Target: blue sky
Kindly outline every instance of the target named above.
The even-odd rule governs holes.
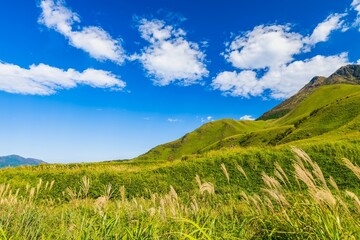
[[[360,0],[312,0],[296,1],[274,0],[245,1],[227,0],[167,1],[163,0],[149,1],[144,0],[124,1],[105,0],[101,1],[49,0],[21,1],[4,1],[0,9],[0,111],[0,155],[18,154],[42,159],[49,162],[83,162],[130,158],[145,152],[156,145],[176,139],[206,122],[223,118],[254,119],[297,91],[315,75],[329,75],[341,66],[350,63],[357,63],[360,58],[360,14]]]

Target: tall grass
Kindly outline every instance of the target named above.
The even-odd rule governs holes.
[[[15,191],[8,185],[0,185],[0,239],[360,239],[360,203],[358,194],[345,188],[341,188],[331,176],[327,177],[317,163],[301,150],[293,148],[295,159],[292,163],[292,169],[284,169],[276,162],[273,168],[273,174],[263,172],[260,176],[262,183],[260,188],[239,190],[231,185],[238,180],[252,182],[253,173],[246,171],[239,165],[234,167],[239,171],[229,173],[225,165],[219,165],[220,178],[225,179],[229,187],[226,193],[219,192],[214,184],[197,176],[192,181],[196,187],[191,195],[179,194],[174,186],[168,186],[168,193],[162,194],[149,191],[138,197],[128,197],[126,186],[115,188],[110,184],[104,185],[101,196],[93,198],[89,195],[92,187],[91,178],[83,177],[77,187],[68,186],[65,200],[49,197],[47,193],[56,187],[57,182],[46,182],[39,180],[37,186]],[[348,160],[344,160],[344,164],[349,168],[349,173],[357,176],[358,166]],[[356,178],[359,187],[360,180]]]

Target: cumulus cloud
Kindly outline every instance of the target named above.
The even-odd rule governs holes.
[[[213,80],[212,84],[213,88],[222,91],[226,95],[237,96],[241,96],[247,98],[251,96],[256,96],[260,95],[263,91],[263,87],[261,81],[258,80],[256,76],[256,72],[249,70],[239,72],[233,71],[232,72],[228,71],[222,72],[217,75]]]
[[[241,117],[240,116],[240,120],[250,120],[251,121],[256,119],[251,115],[245,115]]]
[[[332,14],[326,18],[326,20],[318,24],[311,35],[308,37],[304,38],[304,42],[308,44],[313,45],[320,42],[326,42],[328,39],[330,34],[334,31],[340,29],[342,29],[344,25],[344,20],[341,19],[347,15],[348,14]]]
[[[253,30],[235,38],[235,40],[230,43],[225,55],[226,60],[232,64],[235,67],[243,69],[260,69],[270,67],[277,67],[293,60],[293,55],[300,53],[303,46],[302,37],[300,34],[292,32],[290,26],[284,25],[275,25],[269,26],[261,25],[254,28]]]
[[[79,29],[77,27],[74,31],[74,25],[80,23],[80,19],[78,15],[64,6],[64,1],[60,0],[55,1],[53,0],[42,0],[40,5],[42,12],[38,22],[49,28],[53,29],[66,37],[71,45],[86,52],[92,57],[98,60],[110,60],[119,64],[123,63],[125,56],[124,51],[119,40],[113,39],[106,31],[99,27],[93,26],[84,27]]]
[[[212,84],[213,89],[222,91],[224,95],[239,96],[247,98],[254,96],[260,96],[269,91],[272,98],[287,98],[295,93],[313,77],[319,75],[327,76],[336,70],[341,66],[348,63],[348,57],[346,53],[330,56],[316,56],[302,60],[295,60],[296,56],[301,53],[308,52],[318,43],[328,41],[330,35],[333,31],[341,29],[344,31],[345,21],[342,19],[348,14],[331,14],[322,22],[317,25],[310,35],[305,36],[293,31],[290,25],[272,25],[268,26],[264,25],[257,26],[252,30],[234,38],[232,42],[228,43],[224,55],[226,60],[239,70],[235,71],[225,71],[220,73],[213,79]]]
[[[301,61],[295,61],[288,65],[285,65],[278,69],[272,69],[260,79],[263,85],[264,90],[268,89],[271,90],[271,97],[279,99],[284,98],[288,98],[294,94],[306,84],[315,76],[328,76],[341,67],[349,63],[347,53],[342,53],[342,54],[330,56],[324,56],[318,55],[312,58]]]
[[[11,93],[35,95],[50,95],[56,93],[57,90],[74,88],[80,85],[87,85],[96,88],[109,88],[113,90],[122,90],[126,84],[116,76],[109,72],[101,70],[87,69],[83,72],[79,72],[73,69],[65,70],[46,65],[47,64],[32,65],[27,69],[21,67],[17,65],[0,62],[0,90]]]
[[[176,82],[182,85],[189,85],[201,82],[202,78],[208,76],[208,71],[204,62],[205,60],[205,55],[200,49],[198,44],[185,39],[186,35],[185,31],[166,24],[162,21],[158,20],[150,20],[142,19],[140,22],[139,28],[142,38],[149,42],[151,44],[144,48],[141,54],[135,55],[132,58],[140,61],[150,76],[153,77],[154,84],[161,86],[164,86]]]
[[[319,55],[303,61],[295,61],[287,65],[284,65],[278,68],[272,68],[260,78],[256,78],[256,72],[250,70],[227,72],[223,72],[217,75],[213,80],[212,84],[213,88],[222,91],[225,95],[238,96],[248,98],[251,96],[260,96],[267,90],[271,91],[270,96],[277,99],[286,98],[294,94],[302,87],[313,77],[319,75],[324,76],[328,76],[340,67],[348,63],[348,57],[346,53],[339,54],[341,55],[327,56],[327,57]]]

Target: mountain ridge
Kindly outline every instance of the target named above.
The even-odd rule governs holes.
[[[296,94],[266,113],[277,114],[276,118],[272,118],[264,120],[260,118],[255,121],[246,121],[230,119],[224,119],[205,124],[177,140],[154,147],[146,153],[134,159],[144,160],[149,159],[154,160],[159,159],[163,160],[186,159],[188,155],[202,154],[206,152],[223,148],[244,147],[274,146],[311,138],[325,134],[336,138],[339,131],[349,132],[349,129],[360,129],[360,65],[347,65],[339,69],[328,77],[315,77]],[[347,125],[351,123],[351,127]]]
[[[38,159],[30,158],[26,158],[18,155],[12,154],[14,155],[0,156],[0,168],[9,167],[14,167],[26,165],[31,165],[47,164],[46,162]]]
[[[260,116],[257,120],[261,120],[276,119],[281,117],[285,115],[298,105],[302,101],[308,96],[314,92],[318,87],[326,85],[341,84],[347,84],[360,85],[360,65],[350,64],[340,68],[335,72],[328,77],[318,76],[311,79],[311,81],[302,88],[294,95],[281,103],[272,109],[266,112]]]

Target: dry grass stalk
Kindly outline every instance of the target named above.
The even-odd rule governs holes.
[[[170,190],[169,194],[171,197],[173,199],[177,201],[178,201],[178,196],[174,188],[172,187],[174,186],[170,186]]]
[[[360,167],[354,164],[348,159],[346,158],[341,159],[343,160],[343,162],[347,168],[348,168],[356,175],[359,180],[360,178]]]
[[[200,188],[200,193],[203,194],[206,192],[208,192],[210,195],[214,195],[215,193],[214,187],[212,183],[208,182],[206,182],[202,184]]]
[[[337,203],[337,201],[333,194],[332,194],[330,190],[326,189],[319,189],[316,191],[311,191],[310,189],[310,193],[315,201],[320,205],[327,205],[330,209],[334,210]]]
[[[200,189],[201,187],[201,180],[199,176],[200,175],[196,175],[195,179],[199,187]]]
[[[262,178],[266,186],[267,185],[270,189],[274,189],[281,190],[282,188],[281,184],[274,178],[273,178],[269,176],[263,172],[262,174]]]
[[[104,212],[108,201],[109,199],[105,196],[100,196],[102,197],[97,198],[94,203],[94,210],[98,213],[99,213],[100,216],[104,216]]]
[[[153,207],[151,208],[149,208],[149,211],[148,209],[150,217],[154,217],[155,213],[156,213],[156,209]]]
[[[192,199],[191,204],[190,203],[191,208],[195,213],[198,212],[199,208],[195,195],[194,197],[193,195]]]
[[[317,177],[322,182],[323,188],[328,188],[326,181],[321,169],[318,165],[318,164],[313,162],[312,164],[311,164],[313,168],[313,172],[316,178]]]
[[[270,199],[266,196],[265,195],[264,201],[265,205],[269,208],[267,209],[270,209],[271,212],[274,212],[274,208],[273,204]]]
[[[329,181],[330,185],[338,192],[339,195],[340,193],[340,191],[337,184],[336,183],[334,179],[330,176]]]
[[[246,201],[248,204],[249,202],[249,198],[247,194],[245,192],[241,191],[240,194]]]
[[[65,193],[69,196],[70,200],[74,200],[77,199],[77,195],[75,191],[72,189],[68,187],[68,188],[65,189]]]
[[[90,186],[90,179],[88,177],[84,176],[82,178],[82,187],[81,185],[82,192],[85,198],[87,197],[89,192]]]
[[[285,180],[281,174],[278,170],[274,170],[274,174],[286,187],[287,185],[287,184]]]
[[[350,191],[346,190],[346,195],[353,199],[355,203],[357,209],[360,214],[360,201],[357,195],[354,193]]]
[[[52,180],[49,187],[49,191],[52,190],[53,187],[55,182],[56,181]]]
[[[239,172],[247,179],[245,180],[249,180],[246,173],[240,165],[236,164],[236,167]]]
[[[222,163],[221,166],[223,172],[227,179],[227,180],[229,184],[230,178],[229,174],[226,168],[224,163]]]
[[[40,178],[36,188],[36,193],[38,194],[42,184],[42,179]]]
[[[259,198],[254,197],[258,194],[254,194],[253,196],[249,196],[249,198],[250,202],[249,200],[250,206],[251,204],[253,208],[256,209],[258,214],[260,214],[262,211],[261,207],[257,199]]]
[[[112,186],[110,183],[108,183],[105,188],[105,196],[109,199],[110,199],[113,193]]]
[[[290,185],[290,182],[287,176],[287,175],[278,162],[275,162],[275,166],[276,170],[282,174],[282,175],[286,180]]]
[[[291,150],[295,155],[295,157],[299,159],[299,158],[311,164],[312,162],[311,158],[302,150],[298,148],[294,147],[292,147]]]
[[[35,188],[31,188],[29,194],[29,201],[32,201],[35,195]]]
[[[10,189],[10,186],[7,184],[1,184],[0,187],[0,197],[2,198],[7,194]]]
[[[207,192],[211,195],[215,194],[215,192],[213,184],[209,182],[202,183],[200,178],[197,174],[195,178],[195,179],[199,187],[200,194],[205,194],[203,193]]]
[[[266,189],[262,188],[261,190],[269,194],[269,196],[275,200],[279,205],[284,206],[290,206],[290,205],[286,198],[282,193],[275,189]]]
[[[125,186],[121,186],[120,189],[121,201],[123,205],[125,202]]]
[[[296,179],[298,179],[305,183],[309,189],[316,189],[316,187],[314,179],[310,172],[301,164],[300,163],[302,162],[299,162],[294,164],[295,171],[295,175]]]

